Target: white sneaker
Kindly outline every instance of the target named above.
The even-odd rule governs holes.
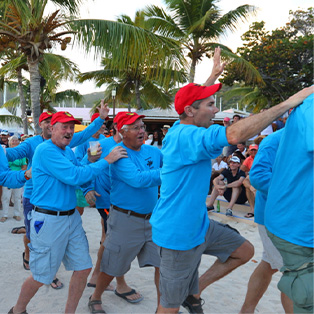
[[[233,216],[233,214],[232,209],[228,208],[226,211],[226,216]]]

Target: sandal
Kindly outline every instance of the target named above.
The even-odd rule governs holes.
[[[254,214],[252,213],[248,213],[243,217],[247,218],[251,218],[254,217]]]
[[[189,295],[181,305],[187,309],[189,313],[198,314],[202,314],[204,313],[202,307],[203,304],[205,303],[203,299],[199,298],[200,299],[195,298],[193,295]]]
[[[13,314],[14,312],[13,311],[14,307],[13,307],[9,310],[8,314]],[[24,312],[18,313],[21,314],[28,314],[26,310]]]
[[[64,285],[63,284],[60,280],[56,277],[52,282],[50,285],[52,288],[57,290],[62,289]],[[60,283],[59,287],[58,284],[58,283]],[[55,286],[52,285],[54,284]]]
[[[23,266],[25,270],[30,270],[29,263],[29,261],[25,259],[25,253],[24,251],[22,255],[23,259]]]
[[[11,230],[11,233],[14,234],[21,234],[26,233],[26,231],[25,226],[20,226],[22,227],[16,227]]]
[[[125,300],[130,303],[138,303],[143,300],[143,296],[141,296],[137,299],[130,299],[126,297],[133,295],[138,293],[133,289],[130,291],[125,293],[121,293],[117,292],[117,290],[114,291],[115,294],[119,297]]]
[[[90,295],[88,305],[90,313],[94,314],[103,313],[107,313],[103,310],[97,310],[93,307],[95,306],[93,305],[102,304],[102,301],[100,300],[91,300],[92,295],[91,297]]]

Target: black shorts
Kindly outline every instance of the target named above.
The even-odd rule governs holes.
[[[104,228],[106,233],[107,231],[107,225],[108,213],[107,215],[106,211],[109,212],[109,210],[107,209],[97,209],[99,213],[104,221]]]
[[[239,195],[238,200],[237,198],[236,204],[244,204],[247,200],[246,192],[244,187],[242,184],[242,190]],[[225,192],[224,191],[224,196],[227,201],[230,202],[232,193],[232,188],[227,188]]]

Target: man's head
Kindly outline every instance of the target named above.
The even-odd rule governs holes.
[[[238,122],[241,118],[240,115],[236,114],[233,116],[233,123],[234,123]]]
[[[9,132],[7,131],[1,131],[1,139],[2,143],[7,144],[8,144]]]
[[[76,120],[69,112],[61,111],[54,114],[51,120],[51,128],[52,134],[51,139],[54,144],[64,150],[66,146],[69,145],[72,139],[74,132],[74,125],[77,124],[81,124],[80,121]]]
[[[53,113],[48,111],[42,113],[39,118],[39,126],[42,130],[42,135],[44,138],[45,139],[50,139],[51,137],[51,121],[53,114]]]
[[[251,144],[249,147],[249,152],[250,156],[252,156],[254,158],[256,154],[258,149],[258,145],[254,144]]]
[[[224,156],[223,155],[222,153],[221,155],[219,155],[216,159],[216,160],[219,164],[222,160]]]
[[[244,151],[246,147],[245,142],[241,142],[237,144],[237,149],[239,149],[239,151],[243,152]]]
[[[225,127],[230,126],[230,118],[229,117],[225,117],[223,120],[223,124]]]
[[[233,155],[229,161],[229,166],[231,170],[235,170],[239,169],[239,168],[241,164],[240,159],[238,157],[234,156]]]
[[[170,128],[170,125],[163,125],[162,131],[164,136],[165,136]]]
[[[114,123],[116,123],[118,132],[122,135],[123,139],[123,143],[129,148],[136,150],[140,150],[141,147],[144,141],[144,135],[146,127],[141,119],[145,117],[144,115],[139,115],[133,112],[119,112],[114,119]]]
[[[197,126],[207,128],[214,123],[212,120],[215,116],[215,114],[219,111],[215,104],[213,95],[218,91],[219,91],[222,85],[220,83],[215,85],[207,86],[203,86],[191,83],[180,89],[177,93],[175,97],[175,108],[177,112],[180,116],[181,121],[189,124],[193,124]]]

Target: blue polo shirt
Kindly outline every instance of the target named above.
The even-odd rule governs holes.
[[[7,160],[12,161],[26,157],[28,160],[28,165],[27,169],[30,169],[32,166],[32,162],[33,156],[38,145],[39,145],[46,140],[40,135],[38,135],[27,139],[16,147],[7,149]],[[98,131],[103,124],[104,120],[99,117],[92,122],[85,130],[73,134],[73,137],[69,145],[72,148],[77,146],[86,141],[94,134]],[[24,192],[23,196],[26,198],[30,198],[32,194],[33,187],[33,183],[32,179],[27,181],[24,188]]]
[[[153,241],[159,246],[175,250],[189,250],[199,245],[204,242],[206,232],[209,226],[209,221],[205,202],[207,197],[211,174],[211,159],[215,158],[221,154],[223,147],[229,145],[226,136],[226,128],[218,125],[213,125],[208,128],[199,127],[192,125],[180,124],[178,120],[169,131],[163,142],[162,152],[164,157],[161,175],[162,184],[160,191],[160,197],[154,210],[150,221],[152,225],[152,233]]]
[[[0,186],[4,186],[13,189],[22,187],[25,184],[26,180],[24,176],[25,171],[11,171],[9,167],[7,159],[3,150],[1,146],[0,148]]]
[[[72,209],[76,207],[76,199],[75,190],[77,185],[82,185],[92,180],[104,170],[109,165],[105,159],[89,165],[81,166],[70,147],[68,147],[64,150],[55,145],[51,140],[48,140],[38,146],[35,152],[33,159],[32,175],[33,181],[33,190],[30,202],[36,206],[49,210],[64,211]]]
[[[162,155],[159,149],[155,147],[146,145],[142,145],[140,151],[136,151],[128,148],[122,143],[116,145],[119,145],[126,149],[129,158],[123,158],[110,165],[111,187],[110,196],[111,204],[112,204],[124,209],[129,210],[142,214],[147,214],[152,212],[157,201],[158,197],[158,187],[161,183],[160,176],[160,168],[162,165]]]
[[[293,110],[287,120],[278,149],[273,169],[273,174],[269,188],[265,211],[265,225],[267,229],[278,237],[294,244],[306,247],[314,248],[313,211],[313,170],[314,148],[313,111],[314,93],[304,100],[304,102]]]
[[[250,171],[250,181],[253,187],[257,190],[255,200],[254,214],[254,218],[255,222],[261,225],[264,225],[264,218],[266,201],[269,187],[272,175],[273,165],[275,161],[276,155],[282,134],[284,129],[282,129],[269,135],[263,139],[260,145],[257,153],[254,159],[252,167]]]

